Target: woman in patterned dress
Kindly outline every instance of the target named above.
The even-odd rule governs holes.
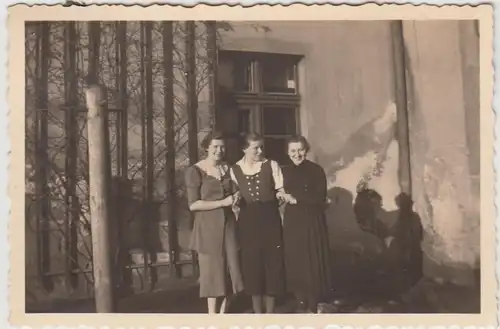
[[[283,198],[283,179],[281,170],[277,162],[263,158],[263,139],[260,135],[251,134],[246,136],[243,147],[244,157],[236,163],[231,170],[231,175],[234,181],[238,186],[241,197],[239,204],[239,215],[237,224],[238,230],[238,236],[241,248],[241,259],[243,279],[245,287],[245,292],[252,296],[252,304],[254,313],[263,313],[264,308],[266,313],[275,313],[275,297],[283,293],[285,286],[281,217],[278,206],[278,198]]]
[[[206,158],[187,169],[185,176],[188,202],[190,211],[194,212],[195,218],[191,239],[191,248],[199,254],[200,284],[200,297],[207,298],[208,308],[208,313],[226,313],[228,305],[227,298],[243,290],[243,283],[239,265],[238,250],[236,235],[236,220],[232,208],[237,201],[239,196],[231,179],[229,167],[223,160],[225,149],[225,143],[222,135],[218,133],[212,133],[203,140],[201,145],[207,152]]]

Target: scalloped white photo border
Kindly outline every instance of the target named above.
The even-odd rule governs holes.
[[[0,20],[4,27],[0,32],[0,46],[5,50],[0,53],[3,91],[0,95],[0,137],[3,142],[0,145],[0,186],[4,187],[0,192],[0,230],[4,239],[0,239],[0,252],[3,263],[0,272],[0,296],[6,296],[0,300],[0,327],[8,328],[12,325],[22,328],[54,327],[77,328],[173,328],[258,328],[333,328],[373,327],[379,328],[383,325],[395,328],[392,324],[405,322],[404,327],[424,327],[443,328],[448,326],[457,328],[488,327],[498,327],[500,316],[498,309],[495,317],[485,323],[465,321],[471,315],[413,315],[409,314],[397,315],[363,315],[359,314],[306,316],[302,315],[281,315],[262,317],[254,317],[242,315],[211,316],[205,315],[151,315],[115,314],[111,315],[91,314],[83,314],[10,316],[10,313],[24,313],[24,305],[8,305],[17,296],[10,286],[13,280],[24,281],[24,276],[9,277],[9,273],[12,269],[12,264],[9,260],[13,249],[12,220],[23,220],[16,208],[8,195],[25,188],[18,183],[24,181],[24,171],[20,169],[20,175],[15,174],[17,162],[23,163],[25,159],[20,159],[13,154],[13,141],[22,141],[24,136],[14,138],[16,128],[9,124],[9,118],[17,126],[22,124],[23,116],[17,117],[13,111],[22,111],[12,97],[8,104],[8,92],[22,93],[21,90],[9,90],[9,82],[13,78],[8,76],[9,70],[8,56],[12,46],[21,42],[10,39],[7,28],[8,24],[7,7],[14,4],[63,4],[65,1],[16,1],[8,0],[3,2],[0,11]],[[465,5],[492,4],[494,19],[493,26],[494,30],[489,50],[481,43],[481,51],[493,52],[493,39],[497,48],[500,37],[500,29],[498,21],[500,17],[498,6],[494,1],[334,1],[325,2],[299,1],[303,4],[345,4],[349,5],[370,4],[406,4],[397,11],[407,10],[408,6],[423,4],[430,4],[429,12],[433,11],[436,5]],[[100,4],[166,4],[192,6],[199,3],[210,4],[239,4],[245,6],[257,4],[281,4],[300,3],[289,1],[200,1],[188,0],[182,1],[90,1],[82,0],[77,2]],[[495,209],[487,212],[494,220],[496,233],[495,250],[495,289],[496,300],[500,296],[497,284],[499,280],[500,261],[496,255],[500,252],[497,209],[500,205],[500,195],[494,194]],[[495,54],[491,68],[481,66],[481,73],[488,75],[481,78],[481,84],[485,83],[490,90],[481,90],[481,101],[494,89],[490,73],[499,63],[499,54]],[[116,17],[118,11],[126,13],[121,19],[129,19],[134,16],[130,9],[116,8],[112,11],[106,13],[100,8],[91,14],[95,19]],[[498,142],[494,139],[494,158],[495,172],[500,162],[500,156],[496,155],[498,151]],[[500,105],[500,96],[494,92],[491,105],[496,113]],[[494,119],[495,137],[497,134],[500,121],[492,112],[490,117]],[[494,190],[500,189],[500,180],[495,176]],[[453,12],[452,7],[440,7],[441,12]],[[203,5],[195,6],[196,17],[202,15],[199,10]],[[183,14],[187,16],[185,8],[173,7],[170,11],[184,10]],[[493,81],[496,88],[500,78],[496,74]],[[265,6],[260,8],[261,14],[272,7]],[[148,11],[148,20],[153,13],[158,16],[158,12]],[[351,7],[363,11],[367,6]],[[482,134],[488,135],[492,132],[482,129]],[[481,30],[483,36],[488,35],[488,31]],[[355,326],[356,318],[363,321]],[[279,326],[273,323],[284,323],[288,324]],[[43,13],[38,19],[43,20]],[[61,19],[72,19],[66,16]],[[248,12],[254,12],[256,7]],[[483,104],[481,111],[485,111]]]

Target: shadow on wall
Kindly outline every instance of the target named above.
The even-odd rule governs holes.
[[[419,215],[412,210],[413,202],[407,194],[401,193],[396,197],[397,211],[387,211],[382,208],[382,196],[373,189],[363,189],[358,192],[355,199],[350,191],[339,187],[330,188],[328,193],[331,203],[326,212],[330,243],[335,271],[334,275],[338,294],[350,296],[359,294],[364,296],[371,295],[377,298],[384,296],[393,297],[417,283],[422,276],[422,250],[420,245],[422,238],[422,227]]]

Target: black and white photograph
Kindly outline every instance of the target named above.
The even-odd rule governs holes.
[[[455,7],[451,15],[438,17],[450,7],[429,7],[429,18],[406,15],[383,14],[386,7],[373,8],[380,16],[316,18],[310,12],[324,9],[302,6],[291,9],[262,6],[263,19],[256,8],[208,8],[203,17],[196,8],[178,8],[179,18],[165,10],[165,19],[145,7],[74,5],[12,8],[12,15],[22,22],[23,40],[24,58],[17,54],[25,72],[16,71],[16,95],[19,99],[19,131],[24,121],[24,187],[24,217],[17,213],[18,231],[25,253],[12,247],[11,256],[23,260],[18,291],[24,301],[20,312],[27,315],[83,313],[146,314],[226,315],[315,314],[331,324],[345,314],[479,315],[495,320],[494,243],[492,70],[492,7]],[[12,140],[14,150],[22,140]],[[10,202],[21,203],[20,194]]]

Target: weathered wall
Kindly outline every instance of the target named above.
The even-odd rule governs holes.
[[[424,268],[426,275],[459,283],[473,283],[473,269],[478,269],[480,248],[479,231],[479,100],[478,92],[479,80],[478,39],[473,22],[426,22],[404,22],[404,34],[408,56],[411,108],[409,112],[411,148],[411,161],[413,189],[416,210],[420,215],[425,232],[423,246],[425,257]]]
[[[398,164],[398,143],[394,133],[394,123],[396,118],[391,41],[389,23],[384,22],[258,22],[269,29],[256,29],[251,23],[233,23],[234,31],[223,34],[223,49],[301,54],[305,56],[299,68],[300,93],[302,98],[301,115],[302,133],[309,139],[313,148],[312,157],[326,169],[329,182],[329,194],[333,202],[328,211],[328,222],[332,244],[337,248],[347,247],[362,253],[376,251],[380,243],[369,234],[361,232],[355,222],[352,206],[357,184],[363,179],[381,195],[383,201],[382,218],[390,224],[395,220],[396,208],[394,197],[400,193],[397,174]],[[413,182],[414,210],[420,215],[424,231],[423,250],[426,258],[424,271],[426,275],[463,283],[472,281],[471,272],[456,269],[477,269],[479,265],[479,54],[477,30],[473,22],[409,22],[404,22],[404,36],[409,66],[410,100],[411,177]]]
[[[300,112],[302,132],[312,144],[311,157],[325,168],[329,181],[329,195],[333,202],[328,211],[328,221],[332,247],[353,249],[365,253],[378,250],[380,242],[370,234],[362,232],[357,225],[352,208],[358,183],[363,179],[383,197],[384,219],[391,220],[396,209],[394,198],[400,192],[397,175],[398,159],[398,144],[394,137],[393,125],[396,119],[390,27],[388,22],[365,21],[339,22],[265,22],[254,23],[270,29],[256,29],[253,23],[232,22],[234,31],[222,35],[222,49],[299,54],[305,56],[299,67],[299,89],[302,100]]]

